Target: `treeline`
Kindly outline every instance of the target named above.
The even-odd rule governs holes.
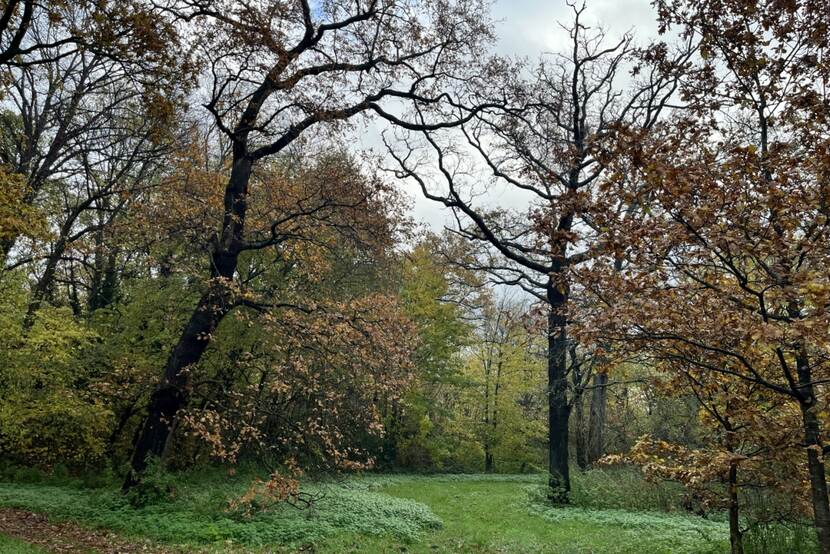
[[[123,478],[128,495],[148,485],[148,469],[257,461],[273,479],[250,494],[296,495],[299,475],[384,467],[393,470],[548,472],[550,501],[569,502],[571,467],[636,463],[652,478],[680,481],[687,487],[690,510],[728,512],[733,552],[742,552],[742,535],[752,524],[813,520],[821,552],[830,552],[830,507],[824,458],[827,418],[830,182],[829,7],[824,0],[656,0],[660,37],[607,36],[579,3],[557,32],[568,38],[568,48],[530,63],[492,54],[495,32],[486,3],[477,0],[401,1],[205,0],[52,1],[9,0],[0,4],[0,248],[2,295],[0,346],[0,448],[7,463],[86,470],[108,466]],[[446,208],[453,224],[439,236],[422,234],[409,219],[403,181]],[[382,130],[383,155],[357,151],[351,144],[370,119]]]

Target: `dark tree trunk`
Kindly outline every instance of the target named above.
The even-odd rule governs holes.
[[[0,240],[0,271],[6,266],[8,259],[9,254],[15,243],[15,238],[8,238],[10,239]]]
[[[491,473],[493,465],[491,426],[491,407],[490,402],[491,374],[491,369],[492,359],[486,359],[484,363],[485,377],[484,404],[484,469],[485,473]]]
[[[115,455],[115,446],[130,419],[137,412],[135,411],[136,403],[132,402],[118,417],[117,423],[113,429],[107,441],[106,454],[107,458],[113,459]]]
[[[42,275],[36,284],[31,296],[23,322],[23,327],[24,331],[30,330],[34,323],[37,311],[42,307],[43,302],[47,299],[55,277],[59,260],[63,255],[66,245],[62,236],[55,245],[48,259]]]
[[[236,274],[246,211],[246,199],[253,161],[246,156],[242,147],[238,145],[234,155],[234,162],[224,198],[225,212],[222,230],[214,242],[210,260],[212,278],[207,291],[202,295],[183,332],[166,363],[163,378],[151,396],[147,416],[136,439],[131,464],[132,470],[125,481],[123,488],[127,490],[140,482],[141,475],[147,466],[148,457],[162,455],[177,414],[187,403],[189,372],[185,371],[198,363],[218,325],[234,306],[234,299],[230,283]]]
[[[740,528],[737,483],[737,465],[733,463],[730,467],[729,474],[729,526],[730,536],[731,554],[743,554],[742,533]]]
[[[73,314],[76,318],[80,317],[82,311],[80,299],[78,292],[78,281],[76,278],[74,267],[74,262],[69,262],[69,298],[70,304]]]
[[[90,312],[103,308],[113,303],[117,292],[118,275],[116,270],[117,256],[114,250],[105,251],[103,231],[99,230],[96,234],[96,248],[94,258],[94,271],[92,276],[88,301],[88,307]]]
[[[820,445],[819,422],[812,408],[802,403],[801,407],[805,431],[805,440],[807,447],[808,470],[810,478],[812,502],[814,513],[814,521],[819,545],[819,549],[822,554],[830,554],[830,503],[828,503],[828,491],[824,464]]]
[[[548,397],[549,419],[548,423],[549,437],[549,499],[555,503],[568,503],[570,487],[568,442],[569,436],[568,430],[570,410],[567,399],[567,340],[565,311],[567,296],[562,291],[562,285],[552,280],[548,286],[547,294],[549,306],[548,325]]]
[[[596,373],[593,379],[593,387],[590,407],[588,433],[587,464],[592,465],[598,461],[604,454],[604,432],[606,420],[607,387],[608,379],[607,373]]]
[[[132,470],[123,487],[127,489],[138,483],[141,473],[146,469],[148,456],[162,456],[170,429],[179,410],[185,407],[187,400],[188,372],[182,371],[197,363],[208,346],[210,337],[216,330],[223,317],[228,313],[228,302],[229,298],[223,283],[211,284],[210,289],[201,297],[182,335],[167,361],[163,379],[151,395],[147,416],[135,443],[131,463]]]
[[[812,380],[812,376],[808,358],[802,351],[796,358],[796,362],[800,389],[799,403],[802,417],[807,458],[811,489],[812,503],[814,514],[814,523],[817,535],[819,550],[822,554],[830,554],[830,502],[828,498],[828,491],[823,453],[823,443],[820,430],[820,423],[816,413],[816,400]]]
[[[485,445],[485,473],[494,473],[494,457],[489,445]]]
[[[495,440],[499,417],[498,406],[499,396],[501,384],[501,375],[503,362],[502,357],[502,346],[499,346],[498,360],[496,368],[495,381],[493,390],[492,407],[492,412],[490,418],[490,438],[488,442],[488,451],[485,457],[485,469],[487,473],[491,473],[495,471],[495,462],[492,450],[493,441]]]

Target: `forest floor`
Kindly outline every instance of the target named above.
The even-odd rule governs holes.
[[[199,552],[300,552],[341,553],[409,552],[530,553],[681,553],[698,554],[728,552],[728,529],[722,516],[699,517],[681,510],[677,488],[647,483],[631,472],[591,472],[575,477],[574,507],[554,508],[545,504],[541,476],[475,475],[379,475],[310,484],[305,489],[316,498],[310,510],[281,505],[246,515],[226,512],[227,500],[239,496],[251,477],[202,473],[179,477],[167,486],[171,496],[136,508],[127,503],[114,484],[93,487],[77,482],[0,482],[0,552],[16,554],[39,552],[160,553]],[[769,530],[764,536],[748,537],[748,553],[811,552],[810,530]]]

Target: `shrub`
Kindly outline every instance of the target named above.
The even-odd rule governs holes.
[[[106,407],[79,399],[70,389],[37,394],[18,394],[4,400],[0,407],[0,449],[17,462],[47,468],[59,463],[75,466],[95,465],[103,459],[112,414]]]

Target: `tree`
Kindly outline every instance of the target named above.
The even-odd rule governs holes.
[[[798,419],[797,411],[788,406],[776,395],[754,384],[700,368],[697,364],[679,364],[677,360],[663,360],[658,357],[651,360],[660,376],[654,382],[663,396],[670,397],[692,394],[697,401],[702,432],[696,441],[683,443],[658,439],[648,435],[641,437],[623,459],[641,466],[650,478],[674,480],[683,484],[689,492],[687,507],[703,513],[724,509],[728,515],[732,554],[741,554],[743,550],[743,534],[752,526],[769,522],[770,514],[764,513],[763,505],[775,505],[772,522],[797,521],[804,517],[806,502],[797,502],[788,509],[785,498],[801,496],[801,482],[781,481],[779,475],[797,472],[801,455],[799,441],[791,432],[793,422]],[[620,460],[619,456],[610,456],[605,462]],[[761,426],[765,433],[757,433]]]
[[[68,239],[77,230],[74,222],[97,202],[114,194],[113,188],[124,190],[124,182],[91,186],[96,192],[85,195],[85,188],[93,178],[102,179],[101,166],[108,163],[135,166],[147,161],[148,143],[161,138],[181,94],[189,85],[188,59],[177,51],[177,38],[167,20],[142,2],[114,2],[57,3],[45,8],[35,2],[33,15],[23,51],[17,53],[7,72],[2,105],[0,161],[8,172],[26,180],[19,202],[27,208],[36,210],[48,202],[68,201],[63,220],[50,222],[59,235],[46,259],[33,304],[36,309],[49,286]],[[5,234],[0,241],[0,257],[6,269],[39,260],[41,254],[23,244],[16,258],[9,255],[22,232]],[[136,159],[130,159],[128,142],[144,144],[144,152],[133,151]],[[120,171],[111,171],[110,182]],[[129,173],[132,169],[122,167],[120,172]],[[101,148],[110,149],[105,156]]]
[[[405,313],[417,329],[417,344],[413,358],[414,371],[411,383],[399,403],[393,404],[386,419],[388,431],[383,447],[386,463],[420,470],[431,467],[456,469],[464,465],[458,458],[458,442],[469,438],[469,434],[456,425],[457,410],[455,406],[459,392],[465,386],[462,370],[464,362],[464,351],[471,339],[472,326],[469,320],[469,299],[471,287],[466,276],[459,281],[441,256],[441,244],[445,237],[428,234],[421,239],[412,250],[404,255],[399,275],[401,304]]]
[[[0,67],[23,67],[54,62],[66,55],[85,49],[125,62],[141,60],[146,68],[155,65],[162,69],[171,59],[162,54],[172,37],[169,25],[159,17],[164,10],[157,3],[144,0],[74,0],[52,0],[48,2],[33,0],[6,0],[0,4]]]
[[[815,525],[821,552],[830,552],[830,518],[824,460],[823,411],[827,401],[823,389],[827,374],[827,230],[828,143],[825,125],[829,107],[823,87],[828,80],[826,11],[814,3],[677,2],[658,3],[664,28],[677,24],[684,35],[700,37],[700,56],[684,77],[682,96],[688,108],[650,133],[634,132],[618,153],[616,188],[619,194],[649,202],[650,210],[624,224],[609,222],[629,249],[630,268],[613,276],[605,264],[604,286],[595,289],[606,308],[595,325],[616,329],[618,343],[641,347],[678,368],[691,367],[755,385],[797,409],[801,419],[791,431],[803,441]],[[760,421],[752,427],[762,445],[769,430]],[[741,387],[733,386],[736,403],[747,399]]]
[[[125,486],[132,486],[146,465],[147,456],[161,454],[169,433],[169,423],[187,402],[187,368],[198,363],[218,325],[233,308],[249,303],[239,289],[237,276],[240,254],[288,244],[294,239],[294,222],[344,202],[327,193],[320,204],[303,205],[271,221],[264,231],[246,233],[251,179],[266,177],[257,175],[257,165],[283,151],[311,129],[331,129],[357,115],[372,112],[399,125],[441,127],[452,123],[441,119],[432,124],[407,123],[382,106],[387,101],[410,101],[436,113],[442,106],[469,119],[461,102],[439,88],[445,76],[458,75],[461,60],[467,59],[488,35],[483,7],[475,1],[426,3],[410,2],[328,2],[318,10],[305,0],[258,2],[240,5],[219,0],[180,8],[179,17],[193,23],[192,34],[206,39],[199,45],[208,67],[209,98],[205,105],[217,127],[231,144],[231,159],[223,203],[223,216],[212,237],[202,237],[209,246],[207,258],[211,278],[168,360],[160,384],[152,395],[146,420],[136,442],[132,463],[133,471]]]
[[[606,165],[597,157],[619,127],[652,127],[677,86],[672,74],[654,63],[637,84],[622,90],[616,81],[627,68],[640,67],[629,35],[610,45],[602,30],[591,30],[583,21],[585,7],[572,4],[573,23],[566,28],[572,49],[543,62],[528,78],[523,67],[496,60],[492,63],[499,76],[477,92],[485,97],[500,98],[500,108],[480,110],[470,122],[456,130],[425,130],[405,136],[403,146],[388,145],[399,177],[416,180],[425,196],[451,209],[457,221],[457,232],[468,239],[490,246],[494,252],[483,265],[498,283],[518,286],[539,300],[545,311],[548,341],[549,466],[551,500],[567,503],[570,486],[568,444],[570,411],[577,394],[568,394],[571,369],[581,361],[568,355],[577,352],[567,330],[572,317],[572,269],[593,257],[600,231],[594,220],[598,211],[623,211],[627,205],[608,203],[595,192],[603,177]],[[491,189],[503,188],[527,200],[528,210],[491,209],[476,200],[479,181],[489,182]],[[666,48],[660,57],[661,63],[673,67],[684,62],[688,55],[685,50],[672,59]],[[479,159],[479,169],[471,160]]]
[[[472,380],[474,388],[465,395],[472,408],[470,412],[484,451],[484,471],[488,474],[497,470],[497,461],[501,468],[511,463],[522,471],[528,466],[528,458],[522,455],[532,446],[533,438],[541,423],[540,410],[533,409],[542,403],[533,401],[544,389],[539,371],[538,335],[528,323],[528,308],[513,299],[505,296],[498,299],[485,298],[478,317],[476,339],[471,346],[465,373]]]

